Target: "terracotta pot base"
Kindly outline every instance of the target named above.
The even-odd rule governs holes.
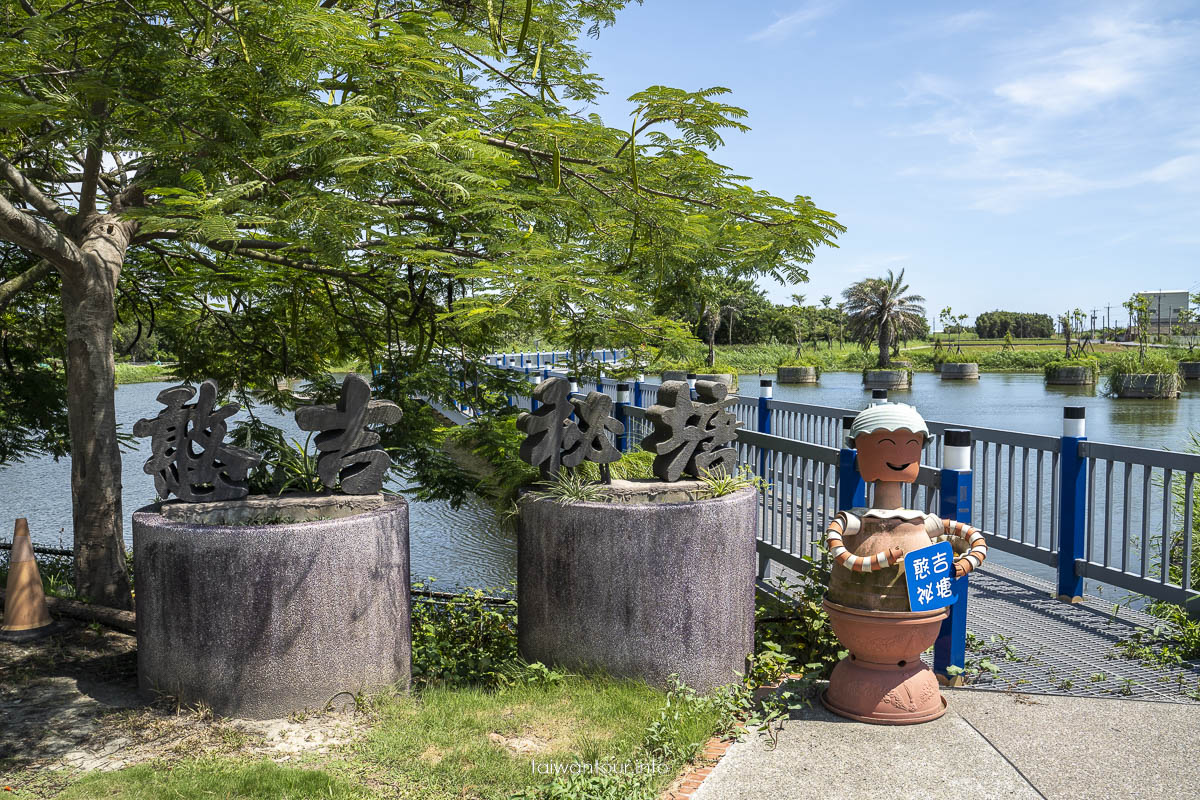
[[[947,708],[935,675],[920,659],[920,654],[934,643],[947,613],[945,609],[922,612],[889,612],[853,608],[826,600],[823,604],[836,635],[851,654],[838,663],[831,674],[829,686],[821,698],[824,705],[836,714],[862,722],[899,725],[927,722],[942,716]]]
[[[846,658],[837,664],[831,676],[828,689],[820,695],[824,706],[834,713],[847,718],[874,724],[902,725],[923,723],[942,717],[948,705],[941,693],[934,673],[920,661],[903,667],[871,664]]]

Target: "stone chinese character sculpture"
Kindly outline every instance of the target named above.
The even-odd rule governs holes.
[[[711,381],[696,381],[696,390],[699,400],[693,402],[688,384],[681,381],[666,381],[659,388],[656,405],[647,410],[646,415],[653,425],[653,432],[642,440],[641,447],[656,454],[652,470],[661,481],[676,482],[684,473],[697,478],[720,469],[732,475],[737,461],[737,451],[731,445],[741,424],[728,409],[733,401],[727,398],[727,387],[722,383]]]
[[[299,408],[294,416],[301,430],[320,432],[314,442],[320,454],[316,471],[323,485],[332,490],[339,482],[344,493],[357,495],[376,494],[381,491],[385,473],[391,462],[387,453],[377,446],[381,435],[365,428],[370,424],[395,424],[402,417],[401,409],[392,402],[372,399],[370,385],[363,377],[352,373],[344,379],[338,405],[310,406]]]
[[[573,468],[587,460],[604,466],[620,459],[621,453],[607,435],[606,431],[618,436],[624,432],[624,425],[611,416],[612,399],[606,395],[593,391],[585,398],[570,398],[575,411],[576,421],[567,420],[567,425],[574,425],[576,432],[569,436],[570,444],[562,454],[562,466]]]
[[[216,410],[217,384],[209,379],[200,385],[196,403],[187,403],[198,391],[185,384],[160,391],[157,400],[166,406],[156,417],[137,420],[133,430],[136,437],[151,437],[152,456],[144,464],[144,471],[153,477],[158,495],[165,499],[172,493],[185,502],[204,502],[240,499],[248,495],[247,474],[262,459],[259,454],[223,443],[227,430],[227,420],[241,409],[237,403],[229,403]]]
[[[570,398],[570,383],[562,377],[553,377],[542,382],[533,390],[533,397],[538,403],[538,410],[519,414],[516,428],[527,435],[519,450],[519,458],[540,469],[544,479],[550,478],[563,467],[574,468],[587,461],[599,464],[604,481],[609,481],[607,465],[619,459],[621,454],[606,434],[621,435],[624,431],[624,425],[610,416],[612,399],[598,392],[592,392],[585,398]],[[576,420],[570,418],[574,412]]]
[[[851,654],[836,665],[822,703],[837,714],[861,721],[888,724],[912,724],[940,718],[946,707],[933,672],[921,662],[920,654],[936,640],[946,609],[911,611],[904,562],[911,557],[914,574],[939,577],[935,592],[944,600],[954,593],[952,577],[962,577],[979,566],[988,552],[982,534],[972,526],[903,507],[903,486],[918,479],[922,452],[929,437],[928,425],[911,405],[884,402],[858,413],[846,437],[847,446],[857,448],[857,468],[864,481],[874,484],[870,508],[844,509],[830,522],[825,539],[832,561],[828,592],[823,604],[837,637]],[[945,556],[930,559],[906,555],[931,545],[934,541],[957,540],[963,553],[950,564]],[[951,461],[952,442],[947,432],[945,461]]]

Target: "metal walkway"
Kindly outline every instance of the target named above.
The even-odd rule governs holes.
[[[968,606],[968,681],[972,688],[1015,692],[1132,699],[1200,705],[1200,663],[1194,661],[1181,668],[1155,668],[1121,656],[1113,647],[1140,628],[1152,629],[1164,622],[1143,612],[1122,608],[1114,618],[1112,606],[1089,596],[1080,604],[1064,603],[1052,598],[1053,587],[1048,583],[1005,567],[986,565],[971,576]],[[985,659],[1000,671],[994,673],[978,666]]]

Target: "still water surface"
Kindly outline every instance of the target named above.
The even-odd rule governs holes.
[[[437,587],[466,586],[484,587],[503,586],[515,577],[516,539],[497,522],[489,505],[476,499],[455,510],[443,502],[418,502],[410,498],[410,537],[413,580],[435,576]],[[0,469],[0,539],[8,540],[14,518],[27,516],[34,543],[71,548],[70,461],[43,457]],[[139,439],[135,448],[124,452],[122,462],[124,527],[126,545],[132,545],[131,513],[156,499],[153,481],[141,468],[150,455],[150,439]],[[157,394],[172,383],[145,383],[119,386],[116,393],[116,413],[121,430],[128,432],[139,418],[155,416],[162,407],[156,400]],[[308,434],[299,430],[291,416],[278,415],[269,409],[256,409],[256,415],[283,429],[286,435],[303,443]],[[391,482],[387,488],[397,491],[407,488],[402,483]],[[247,418],[244,409],[234,420]]]
[[[1200,386],[1192,381],[1179,401],[1114,401],[1091,387],[1046,387],[1040,375],[1018,373],[984,374],[978,382],[942,382],[937,374],[916,373],[912,391],[891,393],[892,400],[915,404],[925,417],[940,421],[1060,436],[1063,405],[1084,405],[1087,409],[1087,433],[1091,440],[1154,448],[1183,449],[1191,431],[1200,432]],[[515,578],[515,543],[512,533],[497,522],[489,506],[478,500],[453,510],[446,502],[411,502],[412,577],[435,576],[440,586],[500,586]],[[6,538],[14,517],[27,516],[35,543],[70,547],[70,462],[39,458],[0,469],[0,537]],[[834,372],[822,374],[820,386],[775,386],[777,399],[857,409],[864,407],[869,394],[862,391],[860,374]],[[130,513],[155,499],[152,479],[141,471],[149,454],[149,440],[140,440],[123,457],[123,496],[126,542],[131,542]],[[157,393],[170,384],[151,383],[120,386],[116,394],[117,417],[124,431],[131,431],[134,421],[158,413]],[[260,415],[283,428],[288,436],[304,439],[293,420],[262,409]],[[744,396],[757,396],[759,375],[743,375],[739,389]],[[999,559],[1038,575],[1047,570],[1023,559]],[[391,489],[404,490],[405,485],[392,483]]]

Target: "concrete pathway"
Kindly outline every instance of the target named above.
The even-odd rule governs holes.
[[[924,725],[897,727],[868,725],[839,718],[815,703],[785,723],[774,748],[765,735],[755,735],[733,745],[692,797],[696,800],[808,800],[849,800],[951,798],[1022,800],[1036,798],[1171,799],[1200,797],[1200,705],[989,692],[946,689],[950,709],[941,719]]]

